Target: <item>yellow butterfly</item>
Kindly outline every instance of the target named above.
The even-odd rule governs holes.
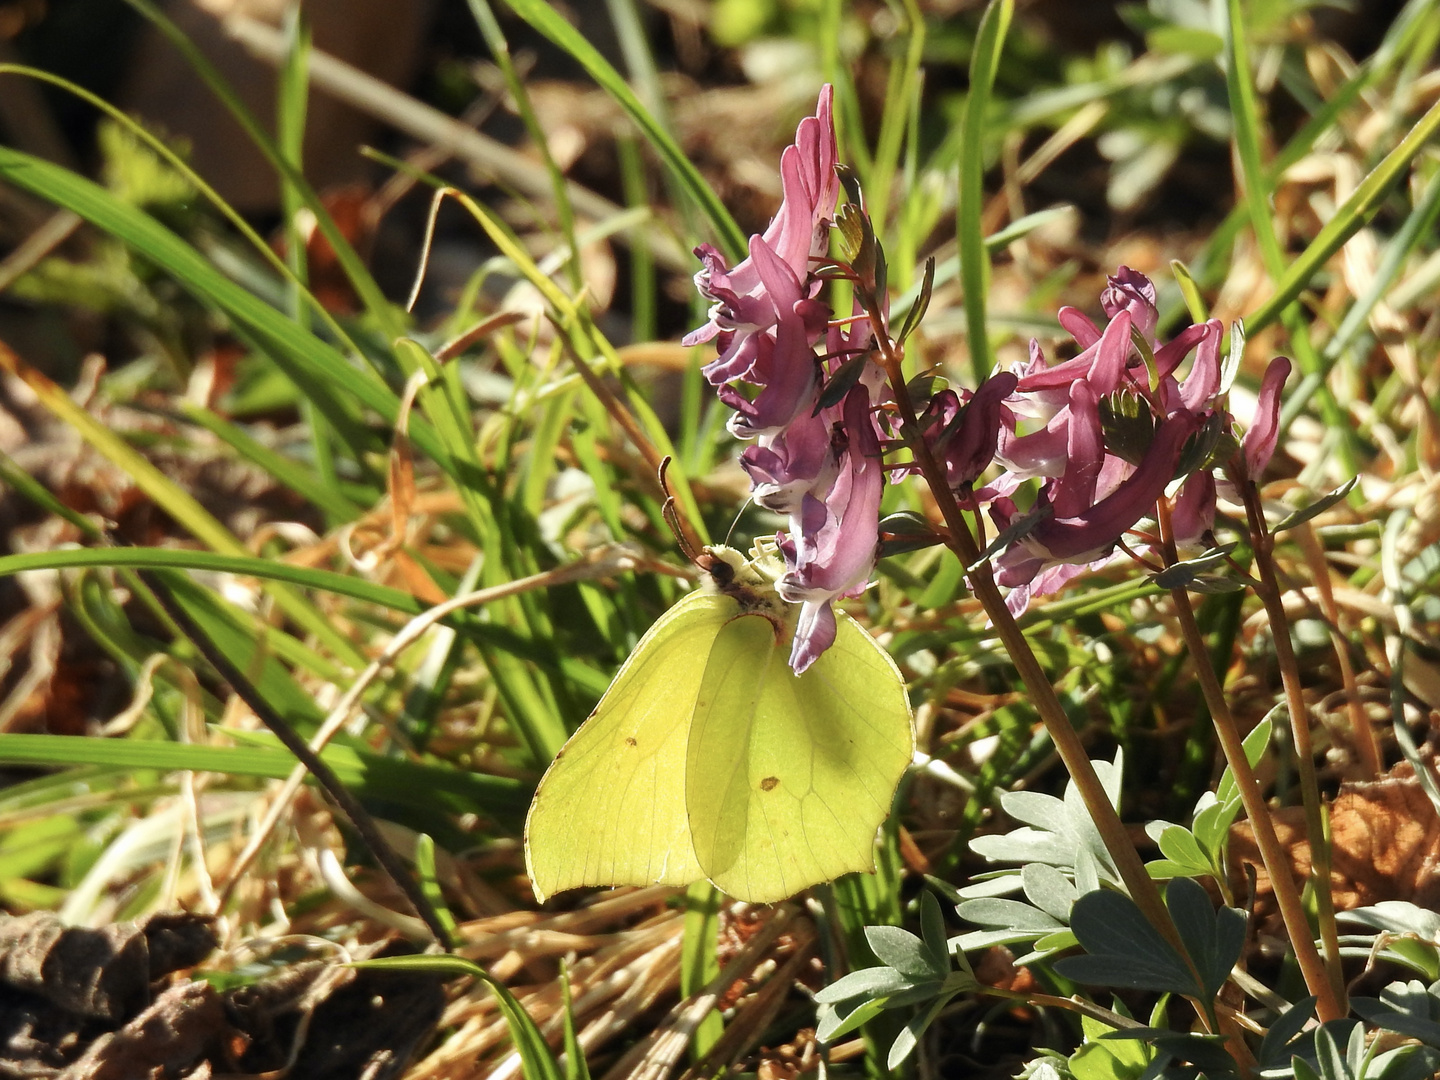
[[[526,823],[526,864],[537,898],[585,885],[686,885],[706,878],[735,899],[772,903],[851,871],[873,871],[874,834],[889,812],[896,785],[913,756],[913,722],[903,680],[891,657],[854,620],[839,612],[836,642],[801,676],[787,665],[797,609],[778,598],[764,557],[749,563],[735,550],[717,546],[703,556],[713,588],[686,596],[653,625],[618,673],[592,714],[555,758],[536,792]]]

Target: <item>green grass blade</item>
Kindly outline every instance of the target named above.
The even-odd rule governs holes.
[[[170,571],[158,575],[190,618],[202,627],[207,636],[247,675],[267,702],[299,728],[312,728],[324,720],[324,710],[318,706],[312,693],[302,688],[281,660],[287,660],[310,669],[316,676],[338,682],[344,675],[335,665],[283,632],[271,632],[253,615],[241,612],[218,593],[200,585],[185,575]],[[188,651],[188,644],[181,643],[178,648]]]
[[[83,100],[129,131],[195,188],[227,221],[259,255],[292,285],[307,302],[311,311],[322,321],[329,332],[348,349],[358,355],[360,351],[344,329],[293,273],[290,267],[237,211],[216,192],[214,188],[166,144],[128,114],[77,84],[53,73],[19,64],[0,64],[0,74],[15,74],[47,82]]]
[[[719,929],[719,910],[724,896],[706,880],[691,885],[686,891],[684,926],[680,975],[681,997],[690,998],[697,994],[719,975],[720,968],[716,953]],[[697,1027],[692,1037],[690,1053],[695,1063],[701,1061],[723,1034],[724,1023],[719,1011],[712,1010]]]
[[[728,256],[733,260],[743,257],[747,249],[746,237],[731,214],[678,145],[640,100],[624,79],[597,49],[544,0],[506,0],[510,7],[536,30],[579,62],[596,82],[614,98],[636,123],[684,189],[694,200],[709,220]]]
[[[1246,318],[1247,329],[1253,334],[1271,323],[1308,285],[1318,271],[1369,218],[1392,188],[1401,178],[1412,161],[1434,138],[1440,127],[1440,101],[1427,111],[1398,144],[1367,176],[1324,226],[1301,255],[1294,260],[1276,285],[1275,294]]]
[[[168,39],[226,108],[270,164],[315,215],[317,227],[333,249],[337,259],[368,313],[387,340],[404,332],[404,321],[385,297],[353,246],[340,230],[319,196],[283,153],[219,71],[170,19],[148,0],[126,0]]]
[[[508,989],[476,963],[454,955],[417,955],[382,958],[354,963],[352,967],[396,971],[408,971],[440,974],[454,977],[469,976],[483,983],[495,994],[501,1014],[505,1017],[512,1041],[521,1060],[525,1080],[566,1080],[566,1076],[537,1025]]]
[[[332,571],[293,565],[277,560],[196,550],[136,547],[69,548],[0,557],[0,578],[36,569],[60,570],[93,567],[200,570],[215,573],[228,573],[284,582],[304,588],[327,592],[378,605],[409,615],[419,614],[428,607],[411,594]]]
[[[393,418],[399,401],[372,372],[360,371],[348,364],[342,355],[222,275],[193,248],[145,212],[120,201],[99,185],[43,160],[0,146],[0,178],[45,200],[71,210],[118,239],[174,277],[189,293],[227,313],[241,329],[249,333],[312,400],[325,407],[336,427],[353,428],[356,422],[329,385],[345,386],[366,406]]]
[[[916,0],[903,0],[906,45],[904,53],[892,58],[890,79],[879,129],[879,136],[867,184],[867,200],[872,217],[872,224],[878,236],[885,238],[892,203],[891,194],[897,172],[900,166],[901,153],[913,109],[918,103],[910,88],[918,84],[926,39],[926,24]]]
[[[551,154],[547,136],[536,115],[524,82],[513,63],[508,42],[487,0],[468,0],[470,10],[501,73],[532,143],[538,150],[551,186],[562,238],[569,249],[565,264],[571,287],[578,292],[583,285],[576,234],[574,211],[569,195],[566,178]]]
[[[1386,249],[1373,277],[1366,290],[1354,303],[1324,349],[1325,359],[1335,359],[1351,343],[1364,327],[1371,312],[1394,281],[1411,251],[1427,236],[1433,236],[1436,223],[1440,215],[1440,173],[1436,173],[1430,180],[1424,192]]]
[[[445,900],[436,872],[435,845],[433,838],[423,833],[417,837],[415,852],[415,862],[419,886],[431,904],[440,920],[443,927],[453,940],[457,930],[457,923]]]
[[[262,469],[274,479],[321,509],[337,524],[353,521],[363,513],[362,509],[339,490],[295,460],[262,444],[238,425],[227,420],[208,408],[192,404],[184,404],[181,409],[186,419],[210,432],[228,444],[240,455]]]
[[[16,765],[56,767],[79,765],[167,771],[188,770],[283,780],[295,766],[295,758],[270,737],[252,732],[251,737],[274,745],[228,747],[135,739],[108,739],[78,736],[7,734],[0,734],[0,762]],[[530,796],[527,786],[516,780],[388,757],[333,744],[320,755],[346,785],[361,798],[385,799],[433,812],[437,801],[462,812],[473,812],[477,807],[510,817],[523,812]]]
[[[1270,204],[1270,187],[1261,158],[1262,122],[1251,73],[1245,29],[1239,0],[1227,0],[1227,19],[1225,39],[1226,77],[1244,198],[1263,261],[1272,280],[1277,283],[1286,275],[1286,260],[1275,231]],[[1337,432],[1350,433],[1347,414],[1323,382],[1322,362],[1310,342],[1308,326],[1301,312],[1288,307],[1281,313],[1298,366],[1320,390],[1321,409],[1328,427]],[[1342,437],[1337,446],[1343,471],[1353,473],[1355,466],[1353,449],[1348,438]]]
[[[566,1080],[591,1080],[591,1076],[583,1049],[578,1039],[575,1022],[568,966],[562,959],[561,965],[560,980],[562,995],[563,1023],[563,1043],[565,1051],[565,1070]]]
[[[992,0],[983,15],[970,63],[970,87],[964,114],[962,151],[960,156],[957,225],[960,265],[973,375],[977,384],[989,374],[992,364],[986,320],[986,308],[990,270],[989,256],[984,241],[982,218],[984,201],[983,177],[986,122],[999,59],[1013,11],[1013,0]]]
[[[286,9],[282,21],[288,47],[286,58],[279,71],[276,114],[277,148],[282,157],[298,172],[303,166],[303,148],[309,87],[308,76],[311,35],[300,8],[293,6]],[[301,194],[287,177],[282,177],[281,188],[282,226],[285,238],[287,262],[294,276],[292,283],[292,315],[299,321],[303,321],[304,312],[299,300],[298,288],[307,278],[305,243],[300,231],[297,213],[303,202]]]
[[[122,438],[75,403],[61,388],[32,369],[20,369],[16,357],[0,346],[0,366],[6,366],[22,378],[51,413],[74,428],[88,443],[133,479],[137,487],[195,537],[220,553],[242,556],[250,554],[243,544],[195,499]],[[277,582],[268,589],[283,612],[309,633],[313,634],[347,664],[360,670],[367,663],[362,653],[300,594]]]

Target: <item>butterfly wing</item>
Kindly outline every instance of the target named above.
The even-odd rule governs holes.
[[[774,902],[851,871],[872,871],[874,834],[888,814],[896,785],[913,756],[913,725],[903,680],[888,654],[850,618],[840,613],[837,640],[803,675],[796,677],[787,664],[788,641],[777,641],[772,624],[760,615],[729,619],[713,643],[699,689],[686,763],[686,804],[696,857],[703,874],[729,895],[751,902]]]
[[[696,592],[682,599],[652,626],[621,669],[592,714],[564,746],[543,777],[529,811],[525,830],[527,869],[537,898],[584,885],[688,884],[703,877],[692,848],[684,803],[685,756],[690,723],[712,645],[739,607],[733,598]]]

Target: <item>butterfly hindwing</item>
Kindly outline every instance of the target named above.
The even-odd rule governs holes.
[[[836,643],[801,677],[788,668],[789,635],[778,641],[767,619],[755,616],[729,620],[712,647],[697,700],[686,765],[686,803],[697,861],[707,877],[729,895],[754,902],[775,901],[848,872],[873,870],[873,835],[888,813],[895,786],[913,754],[913,730],[903,682],[887,653],[852,620],[841,614]]]

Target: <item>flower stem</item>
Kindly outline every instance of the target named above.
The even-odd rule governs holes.
[[[1345,990],[1331,890],[1331,857],[1316,771],[1308,708],[1303,698],[1302,682],[1292,643],[1273,558],[1274,538],[1268,529],[1256,484],[1246,481],[1241,486],[1254,547],[1254,561],[1260,577],[1255,587],[1269,616],[1275,655],[1286,697],[1311,856],[1311,881],[1315,897],[1317,918],[1328,976],[1344,1015]]]
[[[922,435],[898,354],[877,311],[871,313],[872,326],[905,432],[917,462],[947,525],[947,542],[965,567],[971,591],[979,600],[1003,644],[1080,795],[1127,890],[1148,920],[1184,956],[1188,956],[1157,888],[1102,785],[1080,739],[1062,707],[1047,676],[996,586],[988,561],[976,566],[982,553],[940,466]]]
[[[1319,597],[1321,608],[1330,624],[1330,632],[1346,697],[1346,705],[1353,741],[1367,779],[1377,778],[1383,770],[1378,745],[1361,701],[1348,643],[1345,638],[1324,552],[1311,523],[1306,522],[1295,529],[1294,534],[1307,560]]]
[[[1308,990],[1318,999],[1317,1012],[1322,1022],[1344,1017],[1347,1011],[1316,946],[1286,854],[1281,845],[1261,789],[1245,753],[1243,742],[1194,614],[1187,590],[1178,587],[1170,592],[1180,627],[1227,763],[1235,776],[1238,792],[1251,825],[1261,857],[1270,878],[1277,903]],[[1162,500],[1161,521],[1168,564],[1175,561],[1174,546]]]

